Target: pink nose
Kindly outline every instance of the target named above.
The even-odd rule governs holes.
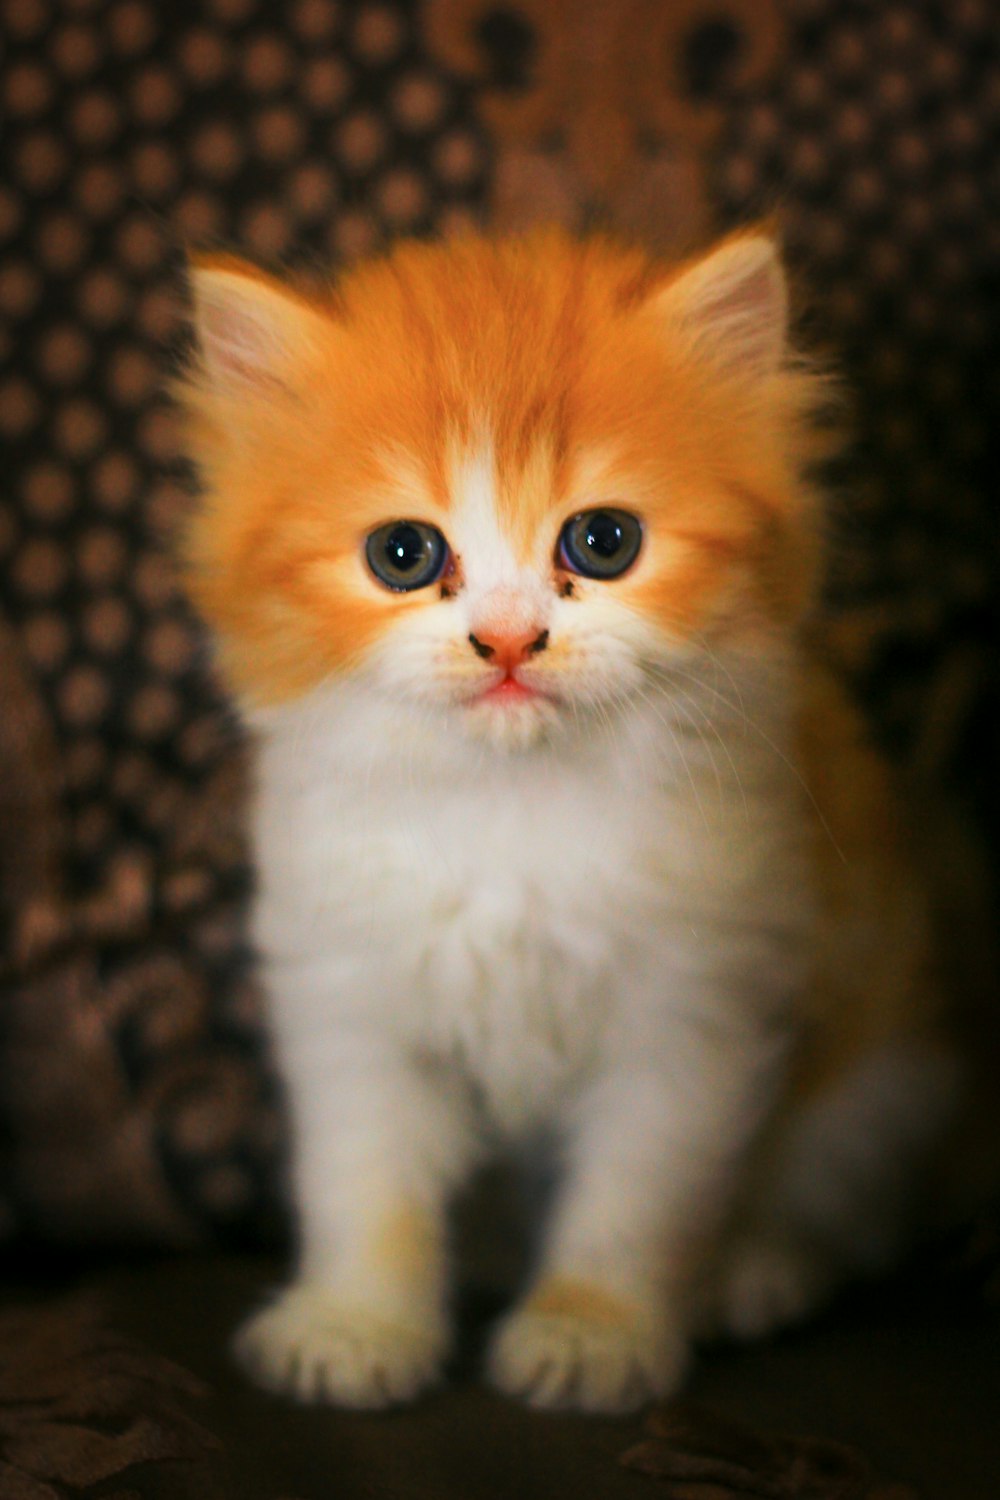
[[[540,653],[548,645],[549,631],[533,628],[519,632],[506,632],[502,630],[481,630],[476,634],[470,633],[468,639],[475,652],[482,658],[509,671],[532,655]]]

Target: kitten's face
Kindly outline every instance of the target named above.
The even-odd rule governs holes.
[[[386,629],[370,642],[360,671],[378,691],[446,712],[462,731],[506,746],[522,746],[581,722],[634,693],[661,650],[660,633],[639,605],[648,563],[644,522],[634,510],[624,508],[608,482],[589,487],[557,474],[546,444],[529,457],[529,473],[506,475],[485,434],[480,444],[453,452],[446,468],[448,507],[438,507],[429,492],[410,518],[383,523],[368,534],[363,552],[368,587],[413,597],[395,599]],[[537,491],[515,528],[513,510],[528,497],[503,492],[505,485]]]
[[[352,273],[335,297],[306,297],[236,263],[212,260],[196,272],[202,362],[186,387],[192,444],[205,481],[206,499],[189,532],[191,590],[220,637],[224,664],[239,691],[260,703],[283,701],[345,675],[390,699],[424,706],[471,736],[515,748],[613,713],[667,664],[706,636],[780,626],[794,617],[808,585],[809,550],[798,475],[806,377],[783,370],[784,287],[772,245],[759,235],[733,241],[672,277],[631,252],[550,237],[533,241],[400,247],[390,259]]]

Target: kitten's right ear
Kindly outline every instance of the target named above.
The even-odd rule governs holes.
[[[695,346],[720,366],[749,379],[771,375],[779,368],[786,351],[788,328],[788,291],[777,243],[770,233],[763,229],[733,235],[681,271],[653,296],[652,302],[663,321],[684,334]]]
[[[193,321],[204,376],[215,390],[248,393],[249,389],[285,384],[287,377],[322,346],[330,331],[329,320],[290,287],[232,256],[193,257],[189,275],[194,307]]]

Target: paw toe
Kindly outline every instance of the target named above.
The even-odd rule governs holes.
[[[345,1304],[322,1290],[298,1287],[286,1292],[272,1305],[249,1320],[238,1333],[233,1350],[252,1378],[266,1389],[307,1402],[322,1402],[362,1409],[376,1409],[413,1398],[436,1380],[443,1352],[440,1330],[391,1320],[362,1307]]]
[[[537,1298],[509,1317],[500,1329],[490,1350],[489,1378],[500,1389],[540,1407],[576,1409],[595,1412],[618,1413],[633,1410],[653,1398],[670,1392],[680,1380],[685,1354],[683,1341],[666,1338],[656,1320],[641,1310],[621,1303],[614,1311],[610,1299],[603,1300],[599,1314],[546,1307],[544,1298]]]

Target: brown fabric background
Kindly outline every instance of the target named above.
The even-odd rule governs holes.
[[[423,0],[200,0],[4,0],[3,173],[0,183],[0,439],[0,607],[8,623],[0,645],[0,985],[0,1228],[6,1235],[189,1242],[210,1233],[261,1236],[276,1225],[280,1116],[259,1043],[259,1007],[244,954],[241,748],[196,630],[176,592],[165,542],[187,492],[161,384],[182,343],[181,245],[220,241],[267,260],[312,264],[362,254],[396,233],[441,231],[468,221],[606,223],[672,249],[753,214],[777,212],[793,266],[816,291],[804,333],[838,352],[857,402],[857,442],[832,479],[844,497],[831,590],[836,642],[884,740],[924,776],[958,788],[997,839],[996,527],[1000,85],[998,10],[989,0],[622,0]]]
[[[102,1298],[86,1293],[54,1299],[45,1309],[22,1306],[0,1309],[0,1494],[7,1500],[63,1500],[68,1495],[106,1496],[108,1500],[142,1500],[142,1496],[168,1494],[172,1500],[223,1500],[230,1494],[219,1440],[185,1410],[186,1399],[206,1396],[205,1386],[185,1369],[151,1353],[108,1326]],[[129,1489],[107,1488],[119,1479],[129,1484]]]

